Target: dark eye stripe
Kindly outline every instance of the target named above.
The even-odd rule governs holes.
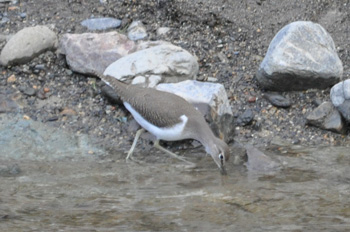
[[[219,157],[222,161],[224,158],[225,157],[221,154],[219,154]]]

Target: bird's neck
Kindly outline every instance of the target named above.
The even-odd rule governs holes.
[[[201,127],[201,130],[199,134],[198,132],[198,136],[197,140],[205,147],[206,152],[210,154],[213,153],[214,148],[215,149],[219,149],[217,147],[218,142],[216,141],[219,140],[214,134],[210,128],[209,126],[207,127]]]

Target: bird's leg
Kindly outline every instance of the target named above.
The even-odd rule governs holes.
[[[166,149],[159,144],[159,140],[156,140],[154,143],[154,147],[166,153],[175,158],[185,162],[193,166],[194,164],[195,166],[195,164],[189,161],[188,161],[185,159]]]
[[[126,158],[127,161],[130,157],[131,159],[131,157],[136,146],[138,140],[140,136],[145,130],[146,129],[142,128],[138,130],[136,134],[132,145],[130,149]]]

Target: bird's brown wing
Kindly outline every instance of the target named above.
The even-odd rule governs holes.
[[[183,115],[196,114],[198,113],[192,105],[182,98],[174,94],[156,90],[156,89],[136,87],[131,92],[136,93],[131,96],[124,98],[124,101],[128,102],[138,113],[148,121],[154,125],[160,127],[170,127],[176,124],[181,122],[180,117]]]

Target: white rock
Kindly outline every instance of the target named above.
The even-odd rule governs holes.
[[[170,28],[168,27],[161,27],[157,29],[157,35],[159,36],[164,35],[170,31]]]
[[[141,21],[134,21],[129,27],[127,30],[128,34],[128,38],[131,40],[140,40],[146,38],[148,35],[146,29]]]
[[[156,89],[172,93],[182,97],[194,105],[198,104],[202,104],[210,106],[210,108],[214,109],[217,115],[232,114],[232,110],[224,87],[222,84],[214,83],[201,82],[193,80],[189,80],[176,83],[167,83],[159,84]]]
[[[144,85],[146,82],[146,77],[142,76],[138,75],[140,76],[136,76],[132,81],[131,84],[136,85],[140,85],[138,84]]]
[[[161,77],[157,75],[147,75],[145,76],[137,76],[132,80],[131,84],[135,84],[140,85],[144,87],[153,88],[161,81]]]
[[[151,75],[150,77],[149,75],[148,82],[148,87],[149,87],[153,88],[157,86],[157,84],[159,84],[161,80],[161,77],[157,75]]]
[[[53,50],[57,45],[57,37],[55,33],[46,26],[37,26],[33,27],[28,27],[23,29],[19,31],[7,42],[5,46],[1,52],[0,59],[0,63],[5,66],[15,64],[22,64],[27,62],[38,55],[48,50]]]
[[[103,75],[110,75],[122,81],[126,81],[127,83],[131,83],[133,78],[139,75],[143,76],[148,75],[156,75],[161,76],[163,82],[176,82],[188,79],[194,79],[198,72],[198,64],[196,58],[182,48],[172,45],[159,45],[135,52],[119,59],[107,67]]]

